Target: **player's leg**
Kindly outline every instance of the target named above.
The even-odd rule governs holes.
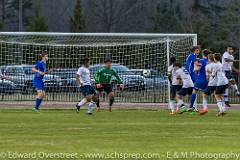
[[[37,95],[35,101],[35,106],[33,110],[33,111],[38,112],[43,100],[45,96],[45,90],[44,92],[45,88],[44,83],[43,81],[35,81],[34,84],[34,86],[37,92]]]
[[[224,96],[224,100],[227,107],[231,107],[230,103],[229,102],[229,89],[232,88],[233,88],[237,96],[240,96],[240,92],[239,92],[238,88],[234,79],[231,71],[225,71],[225,75],[228,79],[229,81],[229,85],[227,89],[225,91]]]
[[[89,103],[90,101],[88,108],[87,114],[90,115],[92,115],[93,110],[96,108],[96,103],[98,99],[98,98],[94,89],[90,86],[89,87],[91,88],[89,88],[91,96],[91,99],[89,99]]]
[[[96,104],[97,112],[100,112],[100,94],[101,94],[98,90],[96,96],[97,100],[96,98]]]
[[[179,113],[181,114],[185,112],[187,112],[187,108],[184,104],[183,99],[183,97],[187,95],[187,88],[183,88],[178,92],[177,99],[177,106],[179,111],[180,109]]]
[[[208,96],[209,96],[213,94],[215,90],[215,87],[213,86],[209,86],[204,90],[202,91],[203,103],[203,105],[202,103],[203,107],[201,111],[200,110],[200,115],[204,115],[204,114],[208,113],[208,100],[207,102]]]
[[[113,91],[108,94],[109,98],[109,112],[112,112],[112,106],[114,102],[115,96],[114,92]]]
[[[102,87],[98,88],[96,85],[96,91],[97,91],[96,95],[97,99],[96,102],[97,112],[100,112],[100,97],[102,90],[103,92],[103,85],[101,85]]]
[[[230,83],[229,86],[225,91],[224,96],[224,100],[227,107],[231,107],[230,102],[229,104],[229,99],[228,94],[229,96],[229,91]]]
[[[217,107],[218,105],[219,110],[218,114],[215,116],[219,116],[227,114],[224,112],[226,111],[225,106],[224,97],[223,95],[227,87],[227,85],[223,86],[218,86],[216,87],[215,96],[217,103]]]
[[[37,95],[35,100],[35,104],[34,111],[37,111],[35,112],[39,111],[40,107],[45,96],[45,92],[42,90],[37,90]]]
[[[194,105],[191,109],[190,107],[190,111],[189,109],[191,115],[195,115],[198,111],[196,107]],[[193,92],[194,89],[191,87],[187,89],[187,95],[192,96]],[[194,101],[194,103],[195,103],[195,102]]]
[[[103,85],[103,87],[104,91],[108,94],[109,100],[109,112],[112,112],[112,106],[114,102],[115,96],[115,95],[112,89],[112,85],[110,84],[107,84]]]
[[[194,105],[196,100],[198,89],[194,88],[193,91],[192,95],[190,97],[190,109],[188,110],[192,111],[196,109],[195,108]]]
[[[170,114],[174,114],[175,112],[175,103],[176,91],[176,87],[173,85],[171,85],[170,92],[170,101],[169,106],[171,111]]]
[[[237,96],[240,96],[240,93],[237,85],[235,79],[232,79],[230,82],[230,86],[234,91]]]
[[[88,104],[89,97],[86,97],[89,95],[89,91],[87,87],[88,86],[82,86],[81,89],[81,93],[82,93],[84,97],[78,104],[77,102],[76,108],[76,112],[79,112],[81,107],[85,105],[87,102]]]

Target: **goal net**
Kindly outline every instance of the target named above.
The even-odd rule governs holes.
[[[78,86],[76,85],[75,76],[76,71],[81,65],[81,60],[87,56],[91,59],[90,71],[93,75],[99,68],[103,67],[103,63],[106,58],[112,59],[113,67],[119,74],[123,80],[126,88],[124,92],[120,91],[115,79],[112,80],[113,87],[116,94],[116,101],[121,102],[146,103],[168,103],[169,87],[166,75],[170,57],[174,56],[179,61],[184,63],[191,47],[197,44],[197,34],[139,34],[117,33],[47,33],[9,32],[2,32],[0,35],[0,68],[3,73],[13,79],[14,84],[1,81],[2,85],[1,95],[1,100],[32,100],[34,97],[34,91],[32,84],[33,73],[31,71],[31,67],[37,62],[37,53],[44,52],[49,56],[49,62],[47,63],[48,73],[44,79],[46,86],[47,93],[46,100],[51,101],[77,101],[82,97]],[[96,81],[92,78],[93,86]],[[103,100],[107,96],[103,94]]]

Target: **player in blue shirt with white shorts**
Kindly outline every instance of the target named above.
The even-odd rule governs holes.
[[[39,112],[39,108],[45,96],[45,87],[43,79],[44,79],[44,75],[46,74],[46,64],[48,60],[48,56],[44,53],[42,53],[38,55],[40,60],[40,62],[39,60],[33,69],[32,67],[32,71],[34,72],[33,86],[36,90],[37,92],[37,96],[35,102],[35,106],[32,111]]]

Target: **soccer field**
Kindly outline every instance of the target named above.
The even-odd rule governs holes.
[[[239,121],[240,111],[236,110],[229,111],[229,114],[225,117],[215,117],[216,110],[209,111],[211,112],[205,116],[191,115],[187,114],[171,116],[164,110],[159,111],[145,110],[115,110],[111,113],[106,111],[102,111],[91,116],[85,115],[85,109],[78,114],[72,110],[42,110],[41,113],[34,113],[30,110],[0,110],[0,153],[1,159],[6,159],[6,156],[18,156],[23,153],[32,153],[32,157],[36,153],[40,153],[45,156],[49,153],[55,153],[55,157],[50,159],[58,159],[59,153],[73,153],[75,159],[102,159],[99,157],[91,158],[87,158],[86,154],[92,154],[99,153],[109,155],[109,153],[122,154],[130,154],[127,156],[133,156],[133,153],[144,155],[144,154],[155,154],[155,158],[151,159],[172,159],[168,156],[178,155],[179,157],[174,159],[199,159],[192,157],[184,157],[183,152],[192,153],[190,152],[205,153],[221,153],[240,152],[240,136],[239,138],[240,128]],[[159,157],[156,157],[157,153]]]

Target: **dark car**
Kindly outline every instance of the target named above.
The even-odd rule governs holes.
[[[0,79],[0,93],[12,94],[16,92],[16,85],[12,82],[8,80],[2,79]]]
[[[77,85],[76,80],[76,74],[78,69],[76,68],[59,68],[55,69],[52,69],[49,73],[53,75],[55,75],[61,78],[62,85],[61,87],[61,91],[72,92],[80,91],[79,90],[79,85]]]
[[[21,93],[25,94],[34,91],[32,82],[34,77],[34,73],[32,72],[32,68],[34,68],[34,65],[8,65],[6,66],[1,67],[2,70],[4,70],[3,74],[9,77],[10,77],[15,84],[17,89],[21,91]],[[58,91],[62,84],[61,83],[61,79],[57,76],[49,74],[45,75],[43,80],[45,83],[45,87],[47,91],[51,91],[54,92]]]
[[[140,75],[136,75],[132,72],[130,70],[128,67],[118,64],[112,64],[112,68],[117,72],[123,81],[125,86],[125,90],[135,91],[144,90],[146,86],[146,81],[144,77]],[[97,64],[89,67],[91,74],[95,74],[98,70],[104,67],[103,64]],[[116,78],[113,78],[112,81],[114,85],[114,89],[119,88],[117,84],[116,83]]]

